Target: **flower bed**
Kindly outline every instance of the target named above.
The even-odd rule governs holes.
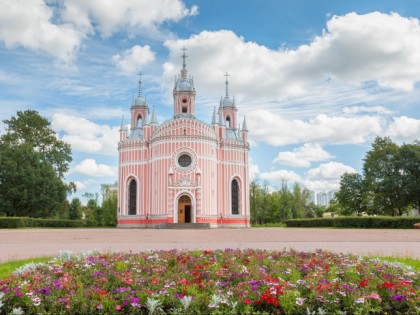
[[[99,314],[392,314],[420,314],[418,289],[420,285],[419,274],[407,268],[384,262],[319,250],[315,252],[244,250],[227,249],[212,251],[158,251],[135,254],[129,253],[62,255],[45,264],[34,264],[19,268],[15,273],[0,281],[0,314]]]

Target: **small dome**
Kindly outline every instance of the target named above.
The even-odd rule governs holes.
[[[190,91],[192,90],[192,86],[190,82],[186,79],[185,78],[181,78],[178,82],[177,86],[177,90],[180,91]]]
[[[222,106],[234,106],[232,99],[228,96],[226,96],[223,100],[222,104],[224,105]]]
[[[135,99],[134,104],[134,105],[141,106],[147,105],[146,104],[146,102],[142,95],[140,95]]]

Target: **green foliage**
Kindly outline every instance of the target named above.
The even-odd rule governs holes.
[[[69,219],[72,220],[81,220],[82,218],[82,206],[81,202],[79,198],[73,198],[70,204],[69,213]]]
[[[83,227],[84,225],[82,221],[78,220],[73,220],[51,219],[44,219],[25,217],[0,217],[0,228],[18,228],[41,227],[57,227],[57,228],[61,227],[65,228],[76,227]]]
[[[364,160],[363,171],[363,176],[360,174],[345,174],[341,176],[340,189],[335,195],[341,209],[340,213],[344,215],[358,215],[365,213],[372,215],[381,215],[400,216],[409,212],[411,208],[416,208],[420,209],[420,143],[406,144],[399,146],[391,141],[388,137],[383,138],[377,137],[372,144],[372,149],[368,151]]]
[[[297,184],[294,185],[291,192],[286,181],[283,181],[280,189],[269,193],[268,184],[265,180],[262,185],[258,185],[258,180],[253,180],[250,184],[251,217],[252,225],[262,225],[280,223],[290,218],[315,217],[315,206],[308,204],[309,192]]]
[[[0,279],[2,279],[8,276],[16,269],[29,263],[43,263],[47,262],[52,258],[48,257],[40,257],[38,258],[32,258],[23,260],[11,261],[6,262],[0,264]]]
[[[6,127],[6,133],[0,137],[0,212],[4,215],[10,216],[53,217],[60,217],[66,197],[75,187],[73,183],[68,184],[64,182],[64,173],[68,171],[68,166],[71,160],[71,151],[70,146],[57,138],[54,131],[50,127],[50,123],[35,111],[29,110],[23,112],[18,111],[17,116],[5,121]]]
[[[340,217],[328,218],[306,219],[288,220],[285,222],[288,227],[321,227],[344,228],[374,228],[381,229],[379,228],[396,229],[414,229],[414,224],[420,222],[420,217],[393,217],[367,216],[365,217]]]

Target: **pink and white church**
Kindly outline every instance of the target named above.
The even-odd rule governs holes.
[[[118,227],[150,227],[163,224],[196,223],[208,223],[212,228],[223,227],[246,227],[250,226],[249,197],[249,147],[247,126],[245,116],[242,125],[238,125],[237,110],[234,97],[229,96],[228,82],[226,73],[226,96],[221,98],[217,113],[215,106],[211,124],[198,120],[195,116],[196,105],[195,100],[196,93],[193,78],[189,77],[186,65],[186,55],[184,49],[182,70],[176,78],[173,91],[174,113],[172,118],[160,124],[157,121],[155,107],[149,116],[149,106],[142,93],[141,76],[139,82],[139,92],[131,107],[131,126],[130,130],[122,123],[120,131],[120,140],[118,145],[119,159],[118,200]]]

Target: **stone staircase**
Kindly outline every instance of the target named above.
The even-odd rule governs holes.
[[[163,223],[165,224],[161,224],[155,225],[156,230],[157,229],[210,229],[210,224],[208,223]]]

